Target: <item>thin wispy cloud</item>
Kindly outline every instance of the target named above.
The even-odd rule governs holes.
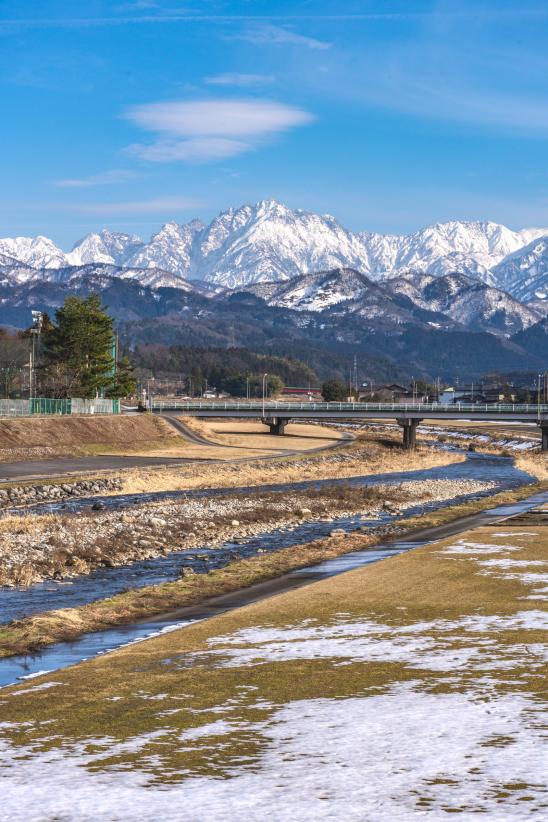
[[[222,86],[249,87],[259,86],[273,83],[275,79],[273,75],[241,73],[233,73],[229,72],[204,78],[204,82],[209,85]]]
[[[370,42],[367,50],[350,42],[342,49],[335,49],[323,55],[324,72],[320,76],[317,65],[311,70],[306,55],[300,54],[297,67],[302,83],[324,97],[359,104],[378,114],[379,110],[395,111],[423,121],[460,124],[484,131],[498,129],[505,134],[545,134],[548,130],[548,109],[546,105],[546,81],[548,65],[544,47],[533,37],[535,26],[522,26],[520,37],[511,37],[514,27],[503,14],[497,19],[498,31],[485,27],[486,16],[498,10],[498,6],[487,7],[478,0],[459,0],[459,14],[454,14],[452,0],[438,3],[432,14],[423,18],[420,25],[393,39]]]
[[[259,25],[263,23],[283,24],[315,22],[335,22],[416,21],[432,19],[450,18],[464,20],[500,21],[517,19],[524,20],[546,19],[548,15],[548,8],[526,8],[504,9],[498,7],[489,9],[437,11],[433,10],[388,12],[317,14],[268,14],[264,15],[246,14],[217,14],[175,13],[139,14],[129,16],[48,18],[14,17],[0,20],[0,32],[17,29],[34,28],[76,28],[179,23],[255,23]],[[140,8],[153,8],[147,4]]]
[[[152,144],[135,144],[128,146],[125,152],[128,156],[133,156],[148,162],[174,162],[179,161],[191,163],[201,163],[230,158],[251,150],[253,146],[248,142],[221,137],[207,137],[203,136],[182,141],[172,140],[161,140]]]
[[[190,162],[206,162],[234,156],[257,147],[270,137],[310,123],[314,120],[313,115],[305,110],[282,103],[268,100],[204,100],[185,102],[173,102],[146,104],[130,108],[124,115],[129,121],[145,130],[158,134],[160,138],[151,144],[135,144],[127,148],[127,152],[144,160],[155,162],[185,161]]]
[[[259,25],[251,27],[240,33],[232,35],[229,39],[240,40],[259,45],[287,45],[323,51],[331,48],[332,43],[301,34],[291,29],[271,24]]]
[[[52,185],[58,188],[84,188],[107,185],[119,184],[133,180],[140,176],[136,171],[119,169],[111,170],[81,178],[74,178],[62,179],[53,181]]]
[[[151,10],[162,10],[162,6],[155,0],[128,0],[128,2],[119,3],[114,9],[115,12],[121,12]]]
[[[83,203],[57,206],[62,210],[70,208],[71,211],[93,215],[110,214],[169,214],[176,210],[188,210],[200,207],[200,203],[194,200],[178,197],[167,197],[162,197],[135,201],[119,202]]]
[[[451,83],[432,72],[413,75],[402,73],[398,84],[385,86],[386,95],[378,96],[379,89],[369,96],[371,100],[380,103],[386,107],[436,120],[442,120],[488,126],[502,127],[511,132],[548,132],[548,112],[541,96],[510,91],[501,93],[490,89],[479,89],[467,78],[455,78]],[[393,98],[397,88],[398,94],[397,99]]]
[[[508,50],[506,66],[503,71],[494,70],[489,59],[471,57],[465,66],[460,61],[457,46],[451,44],[437,45],[433,48],[422,47],[421,60],[417,60],[417,47],[412,45],[389,58],[388,65],[381,61],[375,65],[370,61],[363,71],[371,82],[362,86],[361,94],[370,102],[392,109],[426,118],[488,126],[503,127],[511,132],[548,131],[548,112],[544,90],[535,87],[535,80],[523,65],[523,59],[529,60],[528,56]]]

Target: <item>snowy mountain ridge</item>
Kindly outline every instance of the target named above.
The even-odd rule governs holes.
[[[438,277],[412,271],[379,284],[353,269],[336,269],[301,276],[283,283],[261,283],[245,287],[246,290],[263,299],[270,306],[304,312],[357,314],[367,320],[382,316],[395,322],[415,322],[418,316],[416,309],[431,313],[432,317],[420,316],[421,321],[433,327],[449,327],[448,320],[455,325],[475,330],[489,331],[499,335],[510,335],[534,325],[542,319],[542,313],[521,303],[505,292],[462,274],[451,274]]]
[[[78,241],[70,252],[65,252],[44,236],[0,239],[0,265],[3,256],[37,269],[56,269],[100,263],[135,271],[135,277],[141,281],[140,269],[162,270],[180,282],[184,279],[200,279],[215,285],[233,289],[255,283],[290,280],[301,275],[340,268],[355,269],[377,282],[400,277],[410,272],[439,277],[459,272],[493,286],[502,287],[514,294],[520,283],[545,271],[548,264],[547,241],[548,229],[532,228],[515,231],[491,221],[453,221],[435,224],[409,235],[385,235],[367,232],[350,232],[333,217],[290,208],[274,200],[265,200],[256,204],[227,209],[205,226],[199,219],[182,224],[167,222],[148,242],[137,236],[107,230],[90,234]],[[538,300],[533,282],[525,298]]]

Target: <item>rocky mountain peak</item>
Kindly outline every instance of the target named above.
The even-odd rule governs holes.
[[[493,286],[509,290],[521,299],[535,300],[548,284],[534,279],[544,276],[542,236],[548,233],[548,229],[525,229],[517,231],[487,220],[439,222],[407,235],[383,235],[378,233],[349,231],[331,215],[321,215],[288,206],[274,199],[264,199],[255,204],[226,209],[205,226],[199,219],[185,223],[167,222],[147,242],[136,235],[104,230],[85,236],[67,255],[46,237],[26,238],[22,237],[0,240],[0,253],[28,266],[45,269],[74,265],[102,263],[132,270],[157,268],[176,277],[203,280],[215,287],[236,288],[262,282],[287,281],[305,274],[342,269],[353,269],[376,281],[398,278],[410,271],[441,278],[457,272]]]

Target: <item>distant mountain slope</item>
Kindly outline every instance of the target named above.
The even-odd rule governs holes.
[[[23,264],[38,268],[58,267],[67,264],[66,254],[47,238],[42,236],[33,237],[0,238],[0,253],[14,259]]]
[[[352,269],[341,268],[299,276],[285,283],[263,283],[245,288],[265,300],[269,305],[301,312],[328,313],[332,316],[357,315],[367,322],[370,328],[410,325],[420,325],[436,327],[452,327],[456,325],[441,314],[425,309],[406,296],[393,292],[388,285],[374,282],[365,275]]]
[[[532,302],[536,300],[548,301],[548,234],[536,239],[524,247],[507,256],[503,261],[493,268],[493,275],[498,282],[507,289],[519,300],[526,302]]]
[[[386,285],[396,293],[404,294],[415,303],[425,309],[442,313],[465,327],[478,331],[488,331],[510,335],[533,325],[541,319],[542,314],[530,307],[524,305],[504,291],[489,286],[460,273],[454,273],[439,277],[411,272],[391,280]]]
[[[68,293],[83,296],[99,292],[111,315],[119,322],[130,320],[156,319],[170,315],[182,321],[183,313],[190,304],[198,311],[210,303],[209,299],[190,284],[185,284],[185,288],[165,286],[153,289],[130,278],[125,279],[111,276],[110,267],[103,265],[98,266],[70,267],[58,270],[63,276],[46,281],[40,280],[11,285],[0,282],[0,324],[24,328],[30,325],[30,308],[45,311],[51,314],[62,305]],[[86,274],[82,276],[82,269],[86,269]]]
[[[14,258],[3,253],[0,253],[0,267],[11,267],[20,266],[23,264]]]
[[[206,230],[200,243],[195,270],[201,277],[232,288],[250,283],[275,280],[287,280],[306,272],[345,266],[369,271],[367,248],[360,237],[346,230],[330,215],[321,216],[304,211],[292,210],[274,201],[264,201],[259,204],[225,212],[215,219]]]
[[[95,263],[103,263],[118,266],[123,266],[145,245],[139,236],[113,232],[105,229],[100,232],[87,235],[75,245],[70,253],[66,255],[66,262],[73,266]]]
[[[78,287],[78,282],[96,276],[99,288],[105,288],[110,279],[130,279],[139,284],[153,288],[166,287],[180,288],[184,291],[190,291],[194,289],[193,285],[181,277],[160,269],[152,268],[121,268],[117,266],[105,263],[90,263],[82,265],[69,265],[52,268],[39,269],[20,264],[10,265],[2,265],[0,260],[0,280],[6,285],[20,285],[24,283],[63,283],[74,289]]]
[[[269,305],[261,298],[248,292],[226,293],[207,296],[190,282],[184,286],[151,288],[132,279],[111,276],[111,267],[103,265],[61,269],[63,276],[46,283],[42,280],[11,284],[0,281],[0,325],[28,328],[31,308],[54,313],[69,292],[82,296],[99,291],[115,320],[122,340],[127,345],[158,343],[191,346],[242,346],[254,351],[296,357],[308,362],[318,374],[340,373],[346,375],[355,354],[360,360],[362,373],[370,379],[397,379],[410,374],[415,376],[470,379],[491,370],[512,371],[542,369],[546,360],[534,351],[538,337],[548,340],[541,323],[509,339],[463,329],[442,315],[420,308],[404,295],[393,295],[389,310],[383,309],[378,316],[367,308],[367,299],[354,298],[344,304],[337,301],[319,312]],[[374,282],[367,292],[384,301],[384,289]],[[431,318],[441,319],[439,329]]]
[[[474,330],[509,335],[535,324],[541,319],[543,313],[519,302],[508,294],[462,274],[455,273],[439,277],[412,271],[382,283],[375,283],[365,275],[351,269],[337,269],[301,276],[284,283],[259,283],[244,288],[265,300],[269,305],[300,311],[358,314],[366,320],[375,320],[378,326],[382,317],[383,323],[423,325],[439,328],[455,328],[461,326]]]
[[[543,374],[546,369],[546,363],[548,360],[548,318],[543,318],[539,323],[515,335],[513,341],[521,348],[529,353],[532,358],[539,359],[543,363],[542,368]]]

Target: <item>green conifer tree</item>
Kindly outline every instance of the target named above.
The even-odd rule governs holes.
[[[116,369],[113,357],[113,321],[101,303],[100,295],[91,295],[85,298],[70,296],[66,298],[62,307],[57,310],[54,322],[43,335],[43,364],[49,394],[53,396],[92,398],[102,394],[121,397],[133,384],[130,379],[131,365],[124,362],[121,372]]]

